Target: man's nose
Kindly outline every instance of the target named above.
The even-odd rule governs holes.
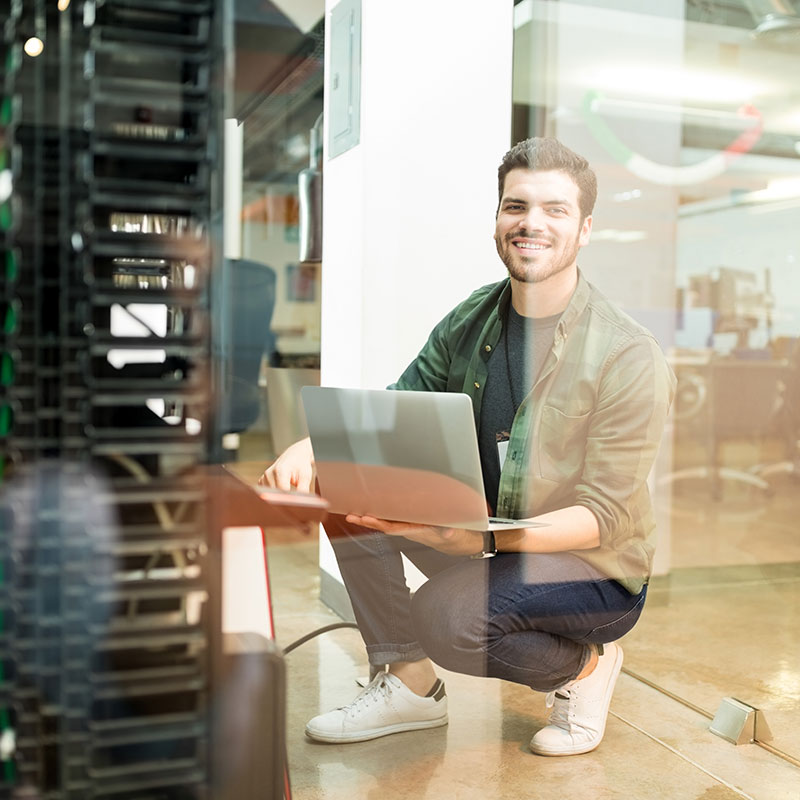
[[[529,230],[542,230],[545,226],[545,217],[543,209],[533,206],[528,208],[522,221],[525,228]]]

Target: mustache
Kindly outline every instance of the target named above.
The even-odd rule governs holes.
[[[506,234],[504,238],[506,241],[510,241],[514,238],[518,237],[542,240],[551,244],[555,241],[553,237],[539,230],[534,230],[523,228],[512,231]]]

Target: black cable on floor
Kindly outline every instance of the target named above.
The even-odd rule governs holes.
[[[283,649],[283,655],[287,654],[308,641],[324,633],[341,628],[351,628],[358,629],[357,624],[350,622],[339,622],[322,627],[296,640]]]

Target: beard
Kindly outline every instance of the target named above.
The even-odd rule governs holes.
[[[529,238],[542,238],[541,234],[535,234],[525,231],[515,231],[496,241],[497,252],[508,271],[510,277],[522,283],[540,283],[563,271],[576,263],[579,249],[580,232],[570,241],[559,247],[552,239],[548,239],[551,248],[543,251],[533,251],[532,256],[526,256],[512,244],[511,240],[518,236]]]

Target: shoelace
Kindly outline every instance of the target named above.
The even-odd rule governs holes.
[[[568,691],[561,689],[546,694],[546,708],[553,708],[548,720],[548,724],[556,726],[568,730],[570,726],[569,717],[569,704],[570,696]],[[559,700],[558,704],[555,700]]]
[[[388,679],[388,673],[380,673],[353,701],[347,708],[348,714],[353,714],[365,705],[390,697],[394,689]]]

